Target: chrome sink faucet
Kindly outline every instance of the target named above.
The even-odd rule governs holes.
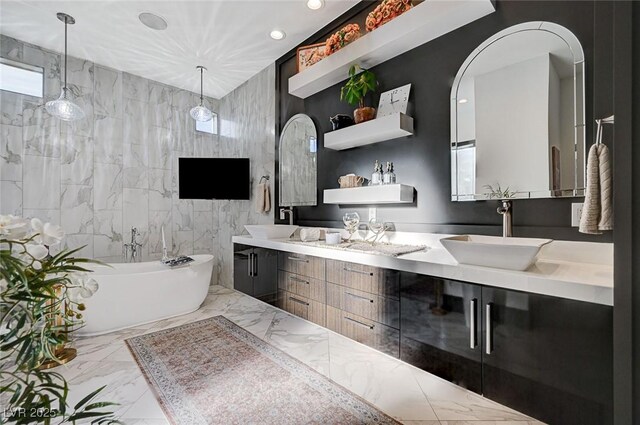
[[[292,225],[293,225],[293,207],[288,207],[290,208],[280,208],[280,220],[285,220],[287,213],[289,216],[289,224]]]
[[[141,250],[142,244],[137,241],[137,237],[141,235],[137,228],[132,227],[131,232],[131,242],[123,244],[123,254],[125,262],[139,262],[141,258],[142,254]]]
[[[503,237],[512,237],[512,206],[511,201],[507,200],[502,200],[502,205],[497,208],[497,212],[502,215],[503,219]]]

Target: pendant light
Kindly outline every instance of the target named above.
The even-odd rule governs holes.
[[[203,122],[210,121],[213,116],[212,112],[204,106],[203,101],[203,71],[207,69],[203,66],[197,66],[196,69],[200,71],[200,104],[194,107],[190,110],[190,114],[193,119],[197,121]]]
[[[73,121],[85,118],[85,114],[81,107],[72,101],[73,95],[69,90],[67,86],[67,26],[71,24],[75,24],[75,19],[71,16],[67,14],[59,12],[56,17],[65,24],[65,40],[64,63],[64,85],[61,90],[61,93],[58,99],[46,103],[45,107],[48,113],[64,121]]]

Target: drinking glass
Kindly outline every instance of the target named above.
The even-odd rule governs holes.
[[[356,212],[350,212],[344,214],[343,218],[343,222],[345,225],[345,229],[349,232],[349,236],[348,241],[351,241],[353,235],[357,230],[360,223],[360,215]]]
[[[378,239],[382,237],[387,228],[385,223],[375,218],[373,218],[369,221],[368,226],[369,230],[373,233],[373,238],[371,242],[372,246],[376,243]]]

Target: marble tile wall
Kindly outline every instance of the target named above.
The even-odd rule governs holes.
[[[249,157],[251,162],[252,189],[256,187],[262,175],[270,177],[271,197],[272,210],[267,213],[257,213],[253,201],[214,201],[214,214],[218,214],[219,227],[214,233],[214,242],[218,251],[217,271],[220,284],[228,287],[232,287],[233,257],[231,238],[244,232],[244,224],[274,224],[273,206],[275,201],[273,197],[275,180],[275,64],[272,64],[220,100],[219,115],[220,119],[219,154],[224,157]]]
[[[249,201],[213,201],[179,200],[177,189],[177,165],[179,157],[246,156],[251,158],[253,176],[274,173],[274,66],[270,67],[221,100],[207,98],[208,107],[219,113],[222,136],[197,132],[188,111],[198,100],[197,94],[112,69],[81,59],[69,58],[68,82],[87,116],[84,120],[69,124],[49,116],[43,106],[45,102],[58,96],[61,85],[61,54],[1,35],[2,57],[45,68],[45,100],[6,92],[0,92],[0,213],[35,217],[62,224],[67,234],[65,245],[70,248],[83,246],[82,255],[112,262],[122,261],[122,244],[129,240],[131,226],[142,231],[143,259],[157,259],[162,255],[160,229],[164,226],[168,247],[176,254],[214,253],[219,264],[212,280],[231,287],[231,235],[240,232],[245,223],[273,222],[272,216],[256,214]]]

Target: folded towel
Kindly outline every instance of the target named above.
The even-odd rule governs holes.
[[[587,177],[585,193],[585,200],[582,213],[580,220],[579,231],[583,233],[592,234],[600,234],[605,230],[612,230],[612,193],[611,184],[612,184],[609,152],[607,146],[601,143],[592,145],[588,153],[587,168]]]
[[[264,183],[265,188],[264,189],[264,212],[267,213],[270,211],[271,207],[271,200],[270,187],[268,183]]]
[[[300,237],[301,241],[307,242],[312,241],[317,241],[320,239],[320,235],[321,233],[319,228],[303,228],[301,229],[300,230]]]
[[[255,206],[256,212],[261,213],[265,213],[269,212],[271,208],[270,191],[269,184],[266,182],[257,185],[256,191],[255,202]]]
[[[603,231],[613,230],[612,207],[613,209],[612,198],[612,181],[611,164],[609,150],[605,144],[600,144],[598,148],[599,167],[600,189],[600,215],[598,225],[598,230]]]

